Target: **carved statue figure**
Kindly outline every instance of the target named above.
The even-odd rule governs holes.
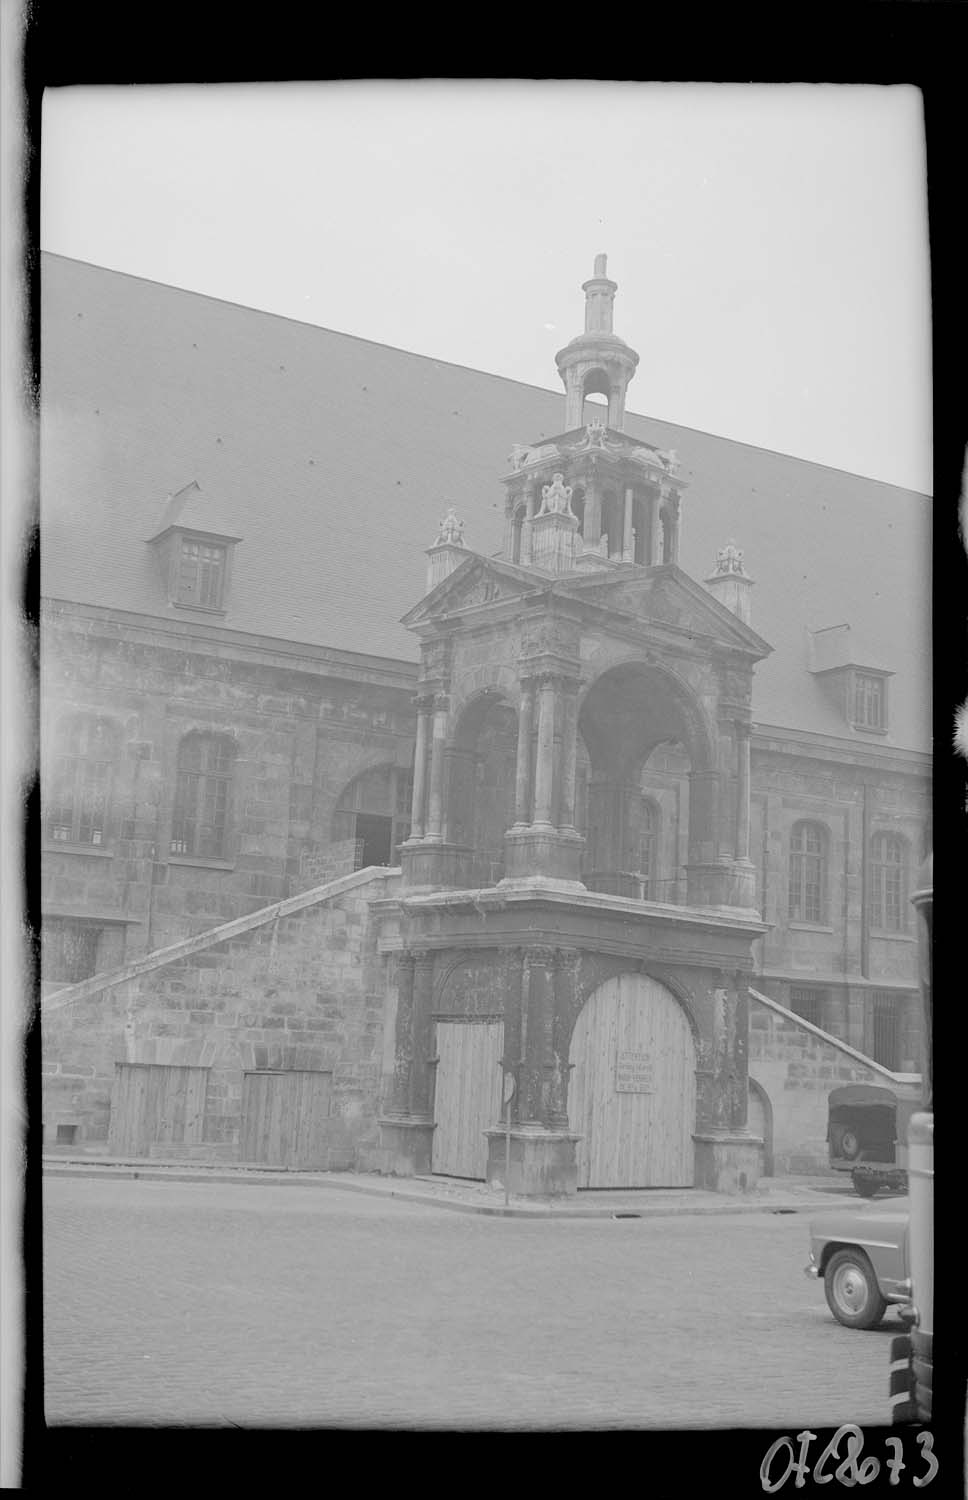
[[[724,548],[717,552],[715,570],[715,575],[726,575],[733,574],[746,577],[743,562],[743,551],[737,548],[735,543],[731,538]]]
[[[439,523],[439,531],[433,546],[445,544],[463,546],[464,523],[458,519],[454,508],[450,507]]]
[[[518,443],[513,445],[509,460],[512,470],[519,471],[527,462],[530,456],[531,450],[525,445]]]
[[[542,500],[539,517],[550,513],[564,514],[575,519],[571,507],[572,486],[564,486],[563,473],[554,473],[551,485],[542,486]]]
[[[586,426],[586,442],[589,447],[604,447],[606,443],[607,426],[605,422],[599,419],[595,419]]]

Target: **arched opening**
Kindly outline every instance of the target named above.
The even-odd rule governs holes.
[[[621,559],[623,547],[623,511],[621,497],[612,489],[605,489],[602,499],[602,533],[608,536],[608,556]]]
[[[487,690],[469,703],[460,716],[452,745],[448,749],[447,839],[472,851],[468,874],[471,884],[485,886],[496,884],[504,875],[504,834],[514,821],[515,770],[517,746],[517,713],[497,690]]]
[[[774,1172],[773,1137],[773,1114],[771,1102],[766,1091],[759,1082],[749,1076],[748,1083],[748,1111],[747,1122],[748,1128],[753,1135],[762,1137],[764,1145],[763,1176],[771,1177]]]
[[[711,837],[712,808],[704,798],[700,807],[690,807],[690,772],[710,767],[709,745],[699,708],[685,687],[656,665],[632,663],[611,669],[598,678],[585,695],[579,716],[578,819],[585,838],[581,877],[589,889],[640,900],[675,902],[682,900],[682,872],[691,847]]]
[[[576,1147],[577,1188],[628,1188],[692,1186],[694,1182],[694,1131],[696,1127],[696,1038],[688,1012],[669,988],[644,974],[626,973],[606,981],[589,995],[576,1020],[569,1047],[568,1117],[570,1130],[580,1137]]]
[[[380,765],[362,772],[343,790],[334,812],[332,829],[334,842],[355,841],[352,869],[400,864],[399,846],[409,837],[413,781],[412,770],[390,765]]]
[[[572,488],[571,508],[579,523],[578,531],[580,537],[583,533],[585,509],[585,491],[583,486],[576,485]]]
[[[586,426],[595,421],[607,425],[611,392],[611,385],[607,372],[600,367],[586,373],[582,385],[582,404],[581,425]]]

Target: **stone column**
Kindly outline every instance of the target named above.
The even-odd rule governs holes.
[[[624,519],[622,556],[623,562],[634,562],[632,529],[633,530],[634,489],[629,485],[625,490]]]
[[[568,1106],[568,1089],[571,1066],[568,1057],[572,1019],[577,1009],[575,1001],[579,955],[578,950],[558,950],[554,975],[554,1001],[551,1022],[551,1051],[547,1119],[549,1130],[567,1131],[569,1127]]]
[[[531,807],[532,759],[532,738],[534,711],[535,685],[534,678],[522,680],[518,720],[515,791],[515,826],[524,826],[530,822]]]
[[[441,695],[434,698],[433,729],[431,747],[429,790],[429,806],[425,838],[439,843],[442,838],[444,765],[448,712],[448,699]]]
[[[553,1001],[555,954],[553,949],[535,948],[527,953],[527,982],[523,999],[523,1064],[520,1070],[519,1085],[521,1093],[521,1118],[523,1123],[545,1126],[548,1082],[547,1064],[551,1053],[551,1020]]]
[[[532,560],[532,521],[536,511],[537,501],[537,485],[533,483],[528,487],[526,502],[526,511],[521,530],[520,563],[526,566],[530,565]]]
[[[661,492],[656,490],[651,497],[650,526],[649,564],[654,566],[663,561],[662,555]]]
[[[592,477],[587,480],[585,492],[585,502],[583,532],[583,539],[588,547],[597,548],[601,537],[601,492],[598,480]]]
[[[418,949],[414,954],[413,1002],[413,1059],[411,1072],[410,1113],[414,1118],[430,1120],[433,1115],[433,1072],[431,1039],[433,1030],[432,1008],[434,964],[434,953]]]
[[[389,1111],[390,1116],[407,1116],[410,1111],[410,1097],[413,1049],[414,954],[404,951],[397,957],[397,982],[398,994],[395,1033],[395,1060]]]
[[[737,751],[736,830],[735,841],[735,856],[737,860],[749,861],[750,853],[750,755],[751,727],[749,723],[744,721],[737,721],[735,727]]]
[[[554,742],[557,690],[555,678],[548,675],[541,678],[540,687],[537,752],[534,781],[534,801],[533,826],[554,828],[553,805],[554,781]]]
[[[428,697],[417,697],[417,720],[413,791],[411,818],[411,839],[421,839],[424,834],[427,809],[428,757],[430,721],[433,699]]]
[[[512,948],[506,953],[506,980],[504,1022],[504,1052],[505,1074],[512,1073],[517,1084],[511,1107],[512,1123],[517,1123],[522,1117],[521,1094],[523,1052],[522,1045],[523,988],[526,981],[524,949]]]
[[[565,683],[562,694],[562,751],[560,793],[560,827],[565,830],[575,830],[576,816],[577,728],[577,683]]]

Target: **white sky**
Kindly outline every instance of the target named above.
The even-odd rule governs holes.
[[[631,410],[927,492],[930,488],[930,294],[921,98],[913,87],[387,82],[240,86],[73,88],[45,94],[42,145],[42,245],[58,253],[557,390],[554,353],[583,327],[582,283],[601,250],[619,287],[614,327],[642,356],[628,400]]]

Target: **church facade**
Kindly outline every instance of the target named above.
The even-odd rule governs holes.
[[[43,677],[45,1136],[53,1144],[112,1142],[119,1150],[265,1160],[502,1180],[509,1146],[512,1191],[553,1194],[593,1186],[752,1185],[793,1102],[847,1077],[913,1074],[920,1065],[914,940],[906,889],[928,840],[929,792],[925,634],[917,597],[922,498],[678,429],[675,443],[625,409],[639,357],[612,329],[616,286],[600,256],[585,290],[585,330],[556,356],[565,400],[297,325],[53,259],[46,269]],[[843,597],[809,555],[816,528],[870,535],[873,501],[897,536],[911,629],[898,631],[897,601]],[[804,579],[750,578],[743,551],[767,558],[766,533],[754,526],[758,487],[771,491],[774,531],[805,524]],[[518,403],[537,414],[536,436],[492,469],[504,500],[484,507],[481,460],[517,435],[508,415]],[[446,514],[425,556],[413,535],[419,510]],[[795,575],[802,557],[794,534],[773,563]],[[132,318],[143,334],[148,373],[130,353]],[[427,497],[428,452],[447,495]]]

